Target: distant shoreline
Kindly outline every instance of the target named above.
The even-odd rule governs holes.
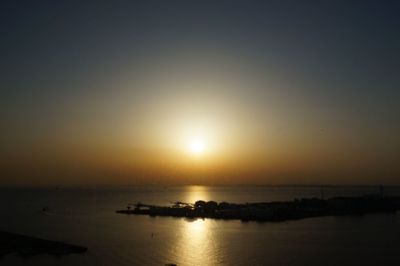
[[[323,185],[319,184],[169,184],[158,183],[154,184],[76,184],[54,185],[50,184],[46,185],[15,185],[11,184],[7,185],[1,185],[0,189],[112,189],[131,188],[150,187],[163,188],[186,187],[250,187],[283,188],[322,188],[326,189],[333,188],[376,188],[377,191],[381,185],[366,184],[327,184]],[[400,184],[389,184],[387,185],[382,185],[385,188],[400,188]]]
[[[400,197],[385,197],[377,195],[370,195],[359,197],[336,197],[327,199],[313,198],[304,198],[291,201],[248,203],[237,204],[235,203],[208,201],[198,201],[194,204],[180,202],[176,202],[173,206],[158,206],[139,203],[132,205],[128,205],[127,210],[117,210],[116,213],[130,215],[166,216],[188,218],[205,218],[231,220],[266,222],[295,220],[314,217],[331,216],[356,215],[360,215],[372,213],[387,213],[394,212],[400,209]]]

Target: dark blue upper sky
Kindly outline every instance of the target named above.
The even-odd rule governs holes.
[[[1,78],[5,99],[23,91],[36,91],[40,94],[48,90],[57,90],[64,94],[74,93],[62,91],[67,84],[83,84],[94,82],[90,75],[116,72],[133,61],[140,62],[144,58],[173,49],[186,49],[193,53],[202,49],[223,49],[247,56],[261,67],[273,67],[277,72],[285,71],[289,77],[297,80],[314,93],[331,100],[347,97],[375,101],[382,97],[392,98],[396,93],[399,82],[397,71],[399,67],[400,21],[398,14],[400,9],[398,1],[196,1],[97,1],[81,3],[81,1],[50,1],[42,3],[17,1],[3,1],[1,5]]]

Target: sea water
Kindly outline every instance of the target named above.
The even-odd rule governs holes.
[[[127,187],[33,188],[0,188],[0,230],[13,232],[47,239],[56,240],[88,247],[88,253],[63,256],[59,258],[48,255],[41,255],[26,259],[8,255],[0,260],[0,265],[86,265],[164,265],[170,263],[178,265],[305,265],[400,265],[400,213],[386,214],[372,214],[360,216],[328,217],[311,218],[295,221],[262,223],[205,219],[190,220],[182,218],[137,216],[116,214],[114,210],[126,208],[127,204],[139,202],[151,204],[168,205],[178,201],[193,203],[197,200],[208,200],[234,202],[238,203],[292,200],[296,198],[311,197],[356,196],[379,193],[379,187],[355,187],[253,186],[179,186],[175,187],[153,186],[133,186]],[[384,195],[400,195],[400,187],[384,187]]]

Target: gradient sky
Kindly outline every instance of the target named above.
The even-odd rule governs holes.
[[[370,184],[400,184],[400,1],[91,1],[2,1],[0,5],[0,38],[1,184],[34,185],[97,184]],[[198,138],[205,142],[205,152],[199,155],[192,154],[188,148],[191,141]]]

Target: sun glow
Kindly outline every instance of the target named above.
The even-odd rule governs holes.
[[[203,153],[206,147],[205,142],[201,139],[195,139],[191,141],[189,145],[189,149],[192,154],[194,154],[198,155]]]

